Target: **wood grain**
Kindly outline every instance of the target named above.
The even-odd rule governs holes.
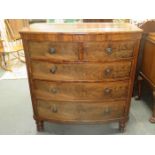
[[[36,121],[38,131],[43,130],[43,121],[50,121],[66,123],[70,122],[75,123],[92,123],[118,121],[121,130],[125,129],[125,124],[128,118],[134,79],[138,52],[139,43],[141,36],[141,30],[134,26],[129,24],[97,23],[88,23],[84,24],[36,24],[24,29],[20,33],[24,43],[24,49],[26,57],[27,67],[34,114],[34,118]]]
[[[35,83],[35,94],[37,98],[40,98],[46,100],[66,101],[82,100],[89,101],[108,101],[113,100],[111,101],[120,100],[125,100],[127,96],[128,92],[128,82],[120,82],[92,83],[70,83],[64,82],[66,83],[60,82],[50,82],[35,80],[34,85]]]
[[[98,103],[100,102],[91,103],[77,102],[79,103],[73,102],[62,102],[48,101],[38,100],[38,104],[37,108],[38,108],[39,117],[43,119],[49,119],[59,121],[63,120],[66,122],[93,122],[104,121],[108,119],[116,119],[122,117],[124,112],[124,106],[125,102],[114,102],[106,104]]]
[[[122,33],[103,34],[73,34],[57,34],[39,33],[31,34],[22,32],[21,35],[21,36],[24,40],[39,41],[44,41],[61,42],[76,42],[74,43],[81,42],[89,42],[96,41],[100,42],[107,41],[127,41],[136,40],[141,38],[141,33],[126,33],[125,35]]]
[[[38,24],[33,24],[28,27],[24,28],[21,32],[22,33],[29,33],[33,34],[40,33],[46,33],[51,34],[55,33],[64,34],[94,34],[103,33],[101,34],[110,33],[139,33],[143,31],[134,25],[127,23],[75,23],[71,24],[63,23],[60,24],[56,23],[49,24],[45,23],[40,23]]]
[[[31,66],[32,64],[33,74],[33,78],[36,79],[41,79],[61,81],[87,81],[92,80],[101,81],[105,80],[110,81],[123,79],[127,78],[126,79],[130,77],[131,63],[130,61],[123,62],[109,63],[104,64],[98,63],[100,64],[95,63],[73,64],[65,64],[51,63],[39,61],[32,61]],[[50,70],[50,69],[54,69],[52,68],[56,68],[56,69],[55,73],[51,73]]]
[[[152,116],[149,121],[152,123],[155,123],[155,33],[153,32],[145,34],[148,37],[143,37],[143,44],[140,45],[144,47],[142,53],[143,51],[142,64],[141,62],[141,67],[139,71],[139,76],[140,78],[138,80],[138,99],[140,99],[142,92],[141,87],[142,89],[142,80],[146,80],[147,82],[150,86],[152,90],[153,99],[153,103],[152,110],[153,108]],[[148,23],[149,24],[145,26],[146,30],[148,30],[147,28],[149,27],[151,23]],[[153,25],[154,23],[154,22],[152,23]],[[154,28],[153,26],[152,28]]]
[[[29,48],[30,56],[33,57],[42,57],[46,59],[48,58],[60,60],[69,60],[67,61],[72,60],[72,61],[74,60],[78,60],[78,43],[71,43],[73,42],[68,43],[58,42],[59,43],[55,42],[30,42],[29,44]],[[50,53],[51,48],[52,49],[54,50],[53,53]]]
[[[106,62],[109,61],[113,61],[119,59],[128,58],[132,58],[134,53],[133,52],[134,47],[135,43],[134,41],[110,42],[111,41],[107,42],[102,42],[104,43],[96,42],[85,42],[84,45],[84,60],[90,60],[88,61],[94,60]],[[111,52],[108,52],[108,49],[111,49]]]
[[[155,49],[155,43],[149,42],[151,41],[146,40],[144,48],[144,50],[142,62],[141,70],[144,75],[145,73],[145,75],[155,86],[155,51],[154,53]]]

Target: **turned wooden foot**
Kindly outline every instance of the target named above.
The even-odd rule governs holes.
[[[135,97],[136,100],[140,100],[141,99],[142,89],[142,83],[143,79],[141,75],[138,75],[137,81],[138,79],[137,83],[138,91],[138,95],[136,96]]]
[[[152,116],[149,121],[152,123],[155,123],[155,88],[153,91],[153,112]]]
[[[119,123],[119,129],[121,133],[122,131],[122,134],[125,130],[126,121],[124,120],[120,120]]]
[[[37,129],[38,133],[39,132],[44,130],[44,122],[42,121],[36,121]]]

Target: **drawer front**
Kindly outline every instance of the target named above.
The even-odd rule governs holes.
[[[66,83],[58,82],[48,82],[36,80],[35,83],[35,91],[36,97],[43,99],[63,101],[66,100],[66,101],[79,100],[87,100],[85,101],[93,100],[98,101],[102,100],[103,101],[116,100],[125,99],[127,98],[128,90],[128,82],[116,82],[96,83],[70,83],[64,82]]]
[[[116,80],[120,79],[129,78],[130,74],[131,66],[131,62],[129,61],[123,62],[107,63],[103,64],[99,63],[98,64],[94,63],[88,64],[57,64],[38,61],[34,61],[32,62],[33,78],[40,79],[56,80],[57,81],[61,80],[64,81],[70,81],[75,80],[79,81],[82,80],[86,81],[93,80],[97,81],[100,80]]]
[[[90,42],[84,43],[84,60],[94,60],[107,61],[111,61],[119,59],[128,58],[129,58],[133,57],[133,53],[135,42],[133,41],[123,41],[121,42],[111,42],[113,43],[105,42]]]
[[[76,102],[59,102],[47,101],[39,100],[38,103],[37,108],[39,116],[40,117],[46,119],[48,119],[60,121],[66,121],[70,122],[74,121],[81,122],[106,121],[109,119],[116,119],[122,117],[123,117],[124,111],[124,107],[125,103],[123,102],[114,102],[106,104],[102,103],[86,103]]]
[[[29,48],[30,56],[33,57],[41,58],[45,59],[49,59],[52,58],[50,59],[65,60],[78,60],[78,43],[68,43],[58,42],[60,43],[56,42],[30,42],[29,44]]]

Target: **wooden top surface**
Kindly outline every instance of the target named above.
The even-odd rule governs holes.
[[[26,28],[25,28],[19,32],[22,33],[60,33],[75,34],[79,34],[96,33],[130,33],[141,32],[143,31],[134,25],[126,23],[118,24],[120,23],[86,23],[68,24],[55,24],[43,23],[39,23],[37,24],[33,24]]]

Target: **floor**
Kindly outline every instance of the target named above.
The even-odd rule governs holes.
[[[151,108],[152,98],[150,95],[148,98],[149,90],[145,91],[145,95],[141,101],[136,101],[132,99],[130,114],[130,118],[124,133],[120,133],[118,129],[118,123],[111,123],[99,125],[68,125],[49,123],[45,123],[45,131],[38,133],[36,130],[35,122],[32,117],[32,111],[30,95],[29,90],[28,83],[27,79],[18,79],[16,80],[0,80],[0,134],[5,134],[9,135],[11,134],[16,135],[14,134],[20,135],[49,135],[47,134],[56,135],[102,135],[109,134],[118,135],[122,134],[127,135],[131,135],[144,134],[142,135],[151,134],[155,134],[155,124],[151,124],[148,120],[151,115]]]

